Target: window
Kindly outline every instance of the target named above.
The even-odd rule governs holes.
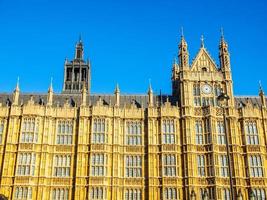
[[[126,167],[126,177],[141,177],[142,175],[142,160],[141,156],[127,156],[125,157]]]
[[[208,143],[212,143],[211,137],[211,133],[210,129],[211,131],[210,120],[209,119],[205,119],[204,121],[205,135],[205,143],[207,144]]]
[[[250,145],[257,145],[259,144],[259,140],[257,128],[256,123],[254,120],[253,122],[249,121],[251,122],[246,122],[245,125],[245,130],[247,137],[247,144]]]
[[[106,199],[106,189],[105,189],[102,187],[95,187],[91,188],[90,196],[91,198],[89,199],[95,200],[102,199],[100,200]]]
[[[73,130],[73,125],[71,121],[59,121],[58,123],[57,140],[57,144],[65,145],[65,144],[69,145],[72,144]]]
[[[209,154],[206,154],[206,159],[207,163],[206,161],[207,165],[207,175],[209,176],[213,176],[214,172],[213,161],[213,157],[211,153],[207,153]]]
[[[222,189],[222,200],[230,200],[230,190],[231,189],[226,188]]]
[[[105,119],[94,119],[93,124],[93,130],[92,139],[92,143],[100,143],[102,144],[108,142],[108,138],[105,134],[108,130],[108,121],[106,125],[105,123]]]
[[[257,200],[265,200],[266,199],[265,190],[262,188],[255,188],[254,187],[253,192]]]
[[[54,158],[54,176],[59,177],[69,177],[70,175],[71,158],[71,156],[69,155],[55,155]]]
[[[165,188],[164,193],[164,200],[177,200],[177,192],[176,188]]]
[[[29,143],[36,142],[38,141],[39,121],[34,118],[26,118],[23,120],[22,131],[20,141],[24,143]]]
[[[4,121],[0,121],[0,144],[1,144],[3,139],[4,125]]]
[[[105,176],[107,160],[107,157],[103,154],[92,154],[91,161],[91,175],[94,176]]]
[[[19,153],[18,156],[18,162],[17,171],[17,175],[24,176],[34,176],[35,169],[35,165],[36,155],[33,153]]]
[[[69,198],[69,189],[65,188],[56,188],[58,189],[53,189],[52,196],[52,200],[68,200]]]
[[[163,120],[162,124],[163,140],[163,144],[174,144],[175,142],[175,131],[174,120]]]
[[[220,175],[223,177],[228,177],[228,162],[227,155],[219,155],[220,167]]]
[[[223,121],[218,121],[217,124],[218,141],[218,144],[226,144],[226,139],[224,125]]]
[[[141,122],[133,121],[129,122],[127,122],[126,125],[126,144],[129,145],[141,145],[142,143],[141,125]]]
[[[15,199],[17,200],[21,199],[22,200],[32,199],[32,188],[30,187],[16,187],[15,192]]]
[[[221,93],[221,86],[217,84],[214,86],[214,87],[215,102],[214,102],[216,107],[217,105],[218,107],[218,98],[217,98]]]
[[[250,156],[249,156],[250,172],[251,177],[263,177],[263,173],[262,164],[261,156],[259,155],[252,155]]]
[[[198,84],[194,84],[193,86],[193,90],[194,102],[194,106],[201,106],[200,90],[200,85]]]
[[[163,172],[164,176],[176,176],[176,158],[175,154],[172,154],[168,155],[164,155],[163,158],[163,170],[164,170]]]
[[[205,159],[204,155],[198,155],[197,158],[198,174],[198,176],[205,176]]]
[[[204,144],[203,138],[203,134],[202,123],[201,121],[196,121],[195,124],[196,138],[196,144]]]
[[[142,200],[142,193],[141,189],[126,189],[125,192],[125,198],[123,199],[128,200]]]

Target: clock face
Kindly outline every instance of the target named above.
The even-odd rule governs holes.
[[[212,89],[210,85],[206,84],[202,86],[202,92],[205,94],[210,94],[212,91]]]

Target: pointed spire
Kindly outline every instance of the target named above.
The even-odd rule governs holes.
[[[52,106],[53,102],[53,79],[51,76],[50,85],[48,90],[47,101],[47,106]]]
[[[82,37],[80,32],[79,37],[79,43],[82,43]]]
[[[114,93],[115,97],[115,106],[118,107],[120,106],[120,91],[118,83],[117,82]]]
[[[16,86],[15,91],[19,91],[19,77],[17,77],[17,82]]]
[[[115,93],[120,93],[120,91],[118,83],[117,82],[114,93],[117,94]]]
[[[81,34],[79,37],[79,40],[76,45],[75,54],[75,59],[78,60],[83,60],[83,43],[81,38]]]
[[[220,30],[221,34],[221,39],[224,39],[224,35],[223,28],[222,26]]]
[[[16,87],[13,93],[13,105],[18,105],[19,99],[19,95],[20,91],[19,86],[19,76],[17,79]]]
[[[201,35],[201,48],[204,48],[204,37],[205,36]]]
[[[266,107],[266,102],[264,93],[263,88],[261,84],[261,81],[259,81],[259,94],[261,102],[263,107]]]
[[[153,99],[153,92],[151,84],[151,79],[149,79],[149,83],[148,94],[148,103],[150,107],[153,106],[153,102],[154,104]]]
[[[49,92],[53,92],[53,77],[51,77],[50,84],[48,91]]]
[[[182,28],[181,26],[181,36],[183,39],[184,35],[183,26]]]
[[[221,29],[221,37],[219,45],[219,52],[220,66],[222,70],[222,71],[226,72],[224,71],[230,71],[230,56],[228,50],[228,45],[224,38],[224,33],[222,27]]]

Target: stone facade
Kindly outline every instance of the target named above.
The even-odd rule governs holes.
[[[134,199],[173,199],[230,199],[229,175],[225,141],[225,128],[229,134],[231,166],[233,172],[234,196],[238,199],[249,199],[252,190],[259,199],[265,199],[267,186],[267,119],[266,98],[261,87],[258,97],[238,97],[233,95],[233,86],[227,42],[221,37],[219,48],[220,63],[218,67],[207,51],[202,40],[201,48],[193,61],[190,65],[186,39],[182,36],[179,46],[178,63],[174,62],[172,73],[172,95],[154,95],[150,85],[146,95],[122,95],[117,86],[113,95],[100,95],[90,94],[90,64],[83,61],[83,45],[80,40],[76,47],[75,59],[70,62],[66,61],[62,94],[55,94],[51,84],[47,94],[31,94],[21,93],[18,85],[12,94],[0,93],[0,193],[10,199]],[[223,90],[230,98],[226,107],[226,129],[223,121],[223,111],[216,100]],[[76,75],[67,74],[76,71]]]

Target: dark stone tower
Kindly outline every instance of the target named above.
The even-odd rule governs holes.
[[[80,93],[83,87],[83,84],[86,84],[86,88],[89,94],[90,92],[90,64],[88,59],[86,63],[84,60],[84,54],[83,43],[81,39],[82,38],[80,38],[76,45],[75,54],[74,60],[73,60],[69,62],[66,58],[64,66],[64,78],[63,93]]]

